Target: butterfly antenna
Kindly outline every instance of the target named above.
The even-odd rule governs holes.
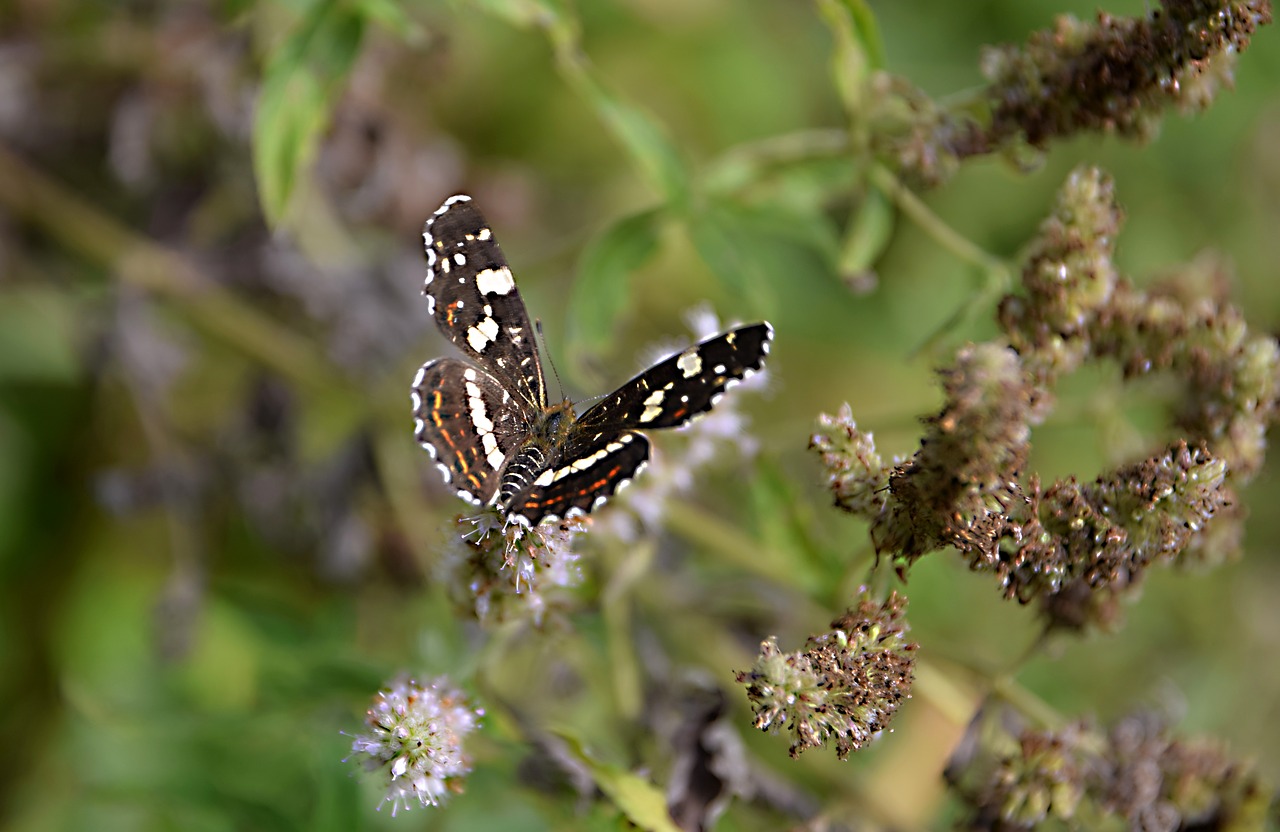
[[[555,364],[554,359],[546,341],[540,318],[535,318],[534,325],[537,341],[540,343],[542,352],[546,356],[551,367],[559,389],[559,394],[558,398],[564,399],[564,390],[562,381],[558,373],[558,369]]]

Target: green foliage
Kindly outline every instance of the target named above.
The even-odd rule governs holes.
[[[358,56],[370,22],[377,22],[412,42],[422,41],[419,26],[393,0],[310,0],[291,30],[271,51],[264,68],[254,127],[254,165],[263,210],[270,224],[282,223],[300,178],[305,178]]]
[[[668,814],[666,797],[650,780],[614,766],[594,760],[578,742],[565,737],[572,756],[589,771],[597,786],[622,813],[630,824],[646,832],[678,832],[678,828]]]
[[[569,300],[569,318],[573,343],[586,355],[599,355],[607,351],[618,326],[631,301],[631,275],[653,257],[657,250],[664,215],[661,211],[649,210],[620,219],[606,228],[591,241],[582,254],[578,277]]]
[[[358,52],[365,28],[364,18],[340,0],[317,0],[306,13],[295,31],[285,39],[266,65],[255,127],[254,159],[264,211],[271,220],[278,222],[283,218],[298,177],[313,161],[321,133],[328,125],[329,116]]]

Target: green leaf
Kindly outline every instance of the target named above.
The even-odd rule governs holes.
[[[854,31],[854,38],[865,54],[871,69],[880,71],[886,67],[886,58],[883,42],[875,16],[865,0],[839,0],[849,17]]]
[[[376,23],[402,38],[411,45],[419,44],[425,39],[425,31],[419,23],[408,16],[401,5],[393,0],[356,0],[359,11],[368,20]]]
[[[691,189],[689,174],[678,152],[658,124],[647,113],[621,100],[592,75],[584,75],[579,86],[608,128],[630,153],[652,186],[662,194],[664,201],[680,209],[689,205]]]
[[[664,212],[658,208],[629,216],[612,224],[590,242],[582,256],[578,276],[569,299],[569,318],[571,344],[575,351],[595,355],[604,353],[613,340],[618,319],[630,302],[630,276],[652,257],[657,248],[659,231]]]
[[[539,25],[551,28],[564,24],[566,11],[562,4],[548,0],[475,0],[474,5],[479,8],[504,20],[513,25],[523,28]]]
[[[801,268],[819,269],[828,274],[835,268],[839,251],[838,242],[829,222],[821,214],[743,206],[726,203],[714,203],[691,219],[689,229],[695,247],[714,274],[737,295],[745,298],[747,309],[757,312],[775,307],[775,288],[794,282],[794,272]]]
[[[874,270],[874,266],[884,252],[893,236],[896,216],[893,205],[884,193],[874,186],[868,186],[862,203],[857,213],[851,220],[843,243],[838,267],[840,276],[848,282],[864,283],[863,277]]]
[[[254,127],[253,153],[260,197],[267,220],[277,225],[284,215],[298,178],[312,161],[322,132],[327,127],[332,108],[358,53],[366,21],[358,11],[337,0],[322,0],[312,7],[276,51],[267,64]]]
[[[832,72],[847,113],[852,118],[858,118],[864,111],[865,90],[872,72],[884,67],[884,52],[874,15],[863,0],[819,0],[819,8],[835,39],[835,48],[832,58]]]
[[[569,7],[553,0],[481,0],[481,7],[521,27],[536,27],[544,31],[554,51],[557,67],[563,77],[594,110],[605,126],[630,154],[647,180],[662,196],[666,203],[684,209],[690,204],[691,176],[682,158],[657,121],[642,109],[625,101],[610,89],[597,74],[582,48],[580,26]]]
[[[585,752],[576,738],[560,733],[568,746],[568,750],[589,770],[598,787],[623,813],[632,824],[648,832],[681,832],[670,817],[664,792],[650,781],[618,767],[596,761]]]

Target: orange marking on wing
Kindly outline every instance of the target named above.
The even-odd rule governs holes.
[[[622,465],[615,465],[608,473],[588,486],[575,493],[574,497],[584,497],[592,494],[613,480],[622,469]],[[529,500],[521,507],[526,510],[530,510],[543,508],[555,502],[552,497],[541,501]]]
[[[596,491],[601,488],[613,479],[621,469],[620,465],[613,467],[606,475],[593,483],[587,488],[580,490],[579,495],[584,496]]]

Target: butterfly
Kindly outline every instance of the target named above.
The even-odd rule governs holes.
[[[426,223],[422,231],[428,270],[423,292],[439,329],[470,361],[442,357],[421,366],[411,387],[417,440],[430,454],[457,495],[476,505],[495,506],[509,521],[529,526],[594,510],[640,472],[649,457],[649,443],[641,429],[678,427],[712,408],[726,388],[763,367],[774,331],[767,321],[745,326],[714,336],[646,369],[577,417],[572,400],[548,403],[545,379],[529,317],[509,267],[486,220],[467,195],[449,197]]]

